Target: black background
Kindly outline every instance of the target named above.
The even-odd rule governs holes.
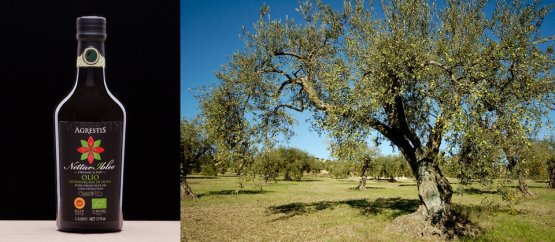
[[[56,210],[54,136],[54,111],[57,104],[67,95],[74,85],[76,72],[75,66],[77,43],[75,37],[75,19],[82,15],[99,15],[107,18],[106,63],[107,84],[112,92],[126,107],[128,124],[124,178],[124,196],[123,204],[124,220],[179,220],[179,176],[178,172],[179,118],[179,1],[72,1],[9,1],[0,3],[0,204],[0,219],[55,219]]]

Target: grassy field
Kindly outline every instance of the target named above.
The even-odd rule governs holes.
[[[191,176],[188,182],[195,193],[199,195],[199,199],[181,201],[182,241],[404,241],[408,238],[384,228],[397,216],[414,212],[419,205],[415,181],[409,180],[392,183],[368,180],[366,191],[353,190],[358,181],[345,179],[341,180],[319,177],[307,177],[300,181],[279,181],[262,187],[247,186],[238,194],[232,194],[238,183],[238,177],[211,177]],[[536,194],[535,198],[526,200],[517,205],[515,211],[510,211],[497,195],[490,191],[483,191],[480,186],[473,187],[463,195],[453,195],[453,202],[462,206],[471,211],[470,218],[484,230],[478,241],[555,241],[555,190],[549,190],[546,183],[536,183],[529,181],[530,189]]]

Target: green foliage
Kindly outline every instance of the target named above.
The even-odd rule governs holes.
[[[372,160],[370,164],[369,175],[379,178],[384,178],[407,177],[413,177],[412,172],[406,161],[403,156],[397,155],[390,155],[378,157]]]
[[[252,163],[252,158],[255,147],[252,146],[255,127],[246,119],[247,103],[250,96],[241,92],[236,92],[230,89],[233,83],[227,83],[207,92],[200,98],[202,117],[206,120],[205,129],[209,139],[213,141],[215,150],[214,157],[220,167],[230,168],[237,173],[240,173]],[[225,78],[225,74],[219,74],[220,78]]]
[[[309,168],[310,168],[309,172],[314,174],[318,174],[325,170],[325,164],[324,160],[316,158],[312,158],[314,159],[310,159],[310,163]]]
[[[530,178],[535,179],[539,179],[544,180],[549,179],[550,172],[550,167],[555,167],[555,142],[552,138],[546,139],[540,140],[534,140],[530,141],[531,145],[530,149],[523,155],[523,159],[525,160],[524,169],[526,169]]]
[[[474,182],[478,182],[486,187],[492,185],[495,180],[502,177],[506,172],[507,168],[506,161],[500,150],[486,150],[469,142],[465,144],[472,144],[467,146],[463,145],[463,151],[455,156],[443,158],[441,163],[442,167],[446,167],[446,174],[451,177],[458,178],[461,184],[468,185]]]
[[[378,156],[374,154],[371,158],[367,174],[370,177],[379,178],[413,177],[412,170],[406,161],[403,156],[398,155]],[[343,179],[352,176],[359,176],[362,168],[362,162],[348,162],[340,160],[325,161],[325,170],[329,172],[330,177]]]
[[[404,176],[407,177],[412,177],[412,172],[406,161],[402,156],[396,155],[390,155],[386,156],[381,156],[374,158],[370,164],[368,175],[377,178],[392,178]]]
[[[282,161],[281,153],[276,150],[269,150],[271,151],[264,152],[260,154],[255,157],[255,162],[254,169],[256,173],[262,176],[263,180],[267,182],[268,181],[276,181],[280,173],[281,166],[283,162]]]
[[[200,171],[202,175],[207,176],[217,176],[218,174],[218,170],[213,160],[211,158],[209,162],[204,162],[204,164],[201,164],[201,166]]]
[[[510,183],[510,179],[518,179],[516,169],[521,169],[532,179],[542,180],[549,179],[550,172],[549,165],[550,158],[555,157],[555,145],[552,145],[552,139],[535,140],[529,139],[526,144],[521,144],[517,147],[508,147],[512,150],[518,150],[518,163],[512,165],[507,158],[507,154],[500,149],[495,150],[491,149],[488,150],[478,146],[464,146],[466,150],[457,156],[444,158],[441,163],[442,169],[449,177],[454,177],[458,178],[463,186],[458,188],[461,193],[466,189],[474,182],[478,182],[486,189],[493,189],[497,190],[502,199],[512,206],[521,201],[522,197],[514,191],[514,187]],[[501,182],[497,182],[500,178]]]
[[[347,178],[353,173],[357,171],[360,171],[360,168],[356,167],[354,167],[352,163],[336,160],[329,160],[331,161],[326,161],[325,166],[325,170],[329,172],[329,174],[332,178],[341,179]]]
[[[316,159],[304,151],[296,148],[289,148],[282,147],[270,150],[269,150],[258,155],[255,159],[254,169],[256,173],[262,176],[264,181],[276,181],[279,175],[283,176],[284,180],[300,180],[305,172],[309,172],[315,170]]]
[[[180,148],[181,156],[180,166],[181,178],[185,179],[186,175],[194,171],[198,172],[202,169],[204,171],[206,166],[213,165],[213,157],[214,147],[204,129],[200,120],[198,119],[189,120],[183,119],[180,123]]]
[[[514,188],[510,186],[511,184],[511,180],[507,179],[502,179],[499,183],[497,190],[498,194],[501,196],[502,200],[506,202],[510,211],[510,213],[517,213],[516,209],[515,211],[515,206],[521,202],[523,198],[522,194],[518,193]]]
[[[362,163],[362,159],[371,159],[379,154],[377,147],[372,147],[368,146],[366,142],[362,142],[350,139],[347,137],[341,142],[334,142],[330,143],[331,152],[332,156],[333,156],[340,160],[345,162],[358,163]]]

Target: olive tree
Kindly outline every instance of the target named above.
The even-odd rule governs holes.
[[[280,153],[279,153],[272,149],[261,153],[256,155],[254,163],[254,169],[257,174],[262,177],[263,181],[266,182],[272,181],[276,181],[280,174],[281,166],[280,158]]]
[[[372,147],[368,146],[367,142],[363,141],[359,141],[345,137],[341,139],[336,139],[336,142],[330,144],[330,148],[333,156],[337,157],[339,162],[349,163],[345,166],[352,168],[356,168],[360,169],[360,177],[359,182],[356,189],[361,190],[365,190],[368,173],[371,165],[372,159],[379,154],[377,147]]]
[[[377,177],[383,177],[387,178],[389,182],[396,182],[395,177],[403,176],[407,177],[408,176],[412,176],[410,169],[407,163],[403,157],[398,155],[390,155],[386,156],[378,157],[375,159],[374,176]]]
[[[520,120],[515,118],[517,112],[522,112],[523,110],[512,108],[513,106],[487,103],[489,112],[482,116],[466,118],[475,121],[466,127],[474,131],[464,133],[459,156],[459,160],[463,163],[460,167],[466,170],[460,177],[463,183],[467,182],[470,177],[476,178],[483,182],[491,183],[493,178],[500,177],[499,163],[504,163],[508,177],[516,177],[518,182],[518,190],[521,195],[528,197],[532,197],[535,195],[529,190],[526,179],[532,168],[530,163],[535,162],[542,158],[538,157],[537,150],[543,146],[539,143],[535,142],[531,137],[536,135],[542,123],[531,121],[531,118],[541,119],[541,116],[546,115],[545,111],[535,110],[537,113],[527,116]],[[523,120],[528,125],[522,125]],[[502,99],[508,97],[499,97]],[[490,83],[490,86],[495,85]]]
[[[443,230],[451,216],[452,187],[437,164],[442,142],[458,146],[462,134],[478,132],[482,129],[469,129],[478,118],[501,119],[510,116],[515,122],[497,122],[490,132],[504,132],[512,124],[525,132],[530,123],[540,122],[545,110],[553,107],[553,48],[540,48],[548,39],[540,35],[539,29],[551,6],[540,6],[539,2],[499,1],[491,16],[486,15],[484,8],[486,1],[462,1],[448,0],[441,9],[424,0],[395,0],[381,3],[382,14],[370,3],[345,1],[343,12],[320,2],[305,2],[297,9],[305,21],[298,25],[293,19],[275,20],[270,18],[268,5],[263,6],[253,31],[244,31],[245,49],[235,53],[229,64],[224,82],[240,83],[242,88],[233,89],[234,93],[251,92],[253,112],[285,125],[292,117],[283,110],[312,112],[314,126],[326,132],[340,143],[346,138],[365,141],[373,131],[377,131],[382,139],[388,140],[401,152],[411,169],[416,180],[421,205],[416,214]]]
[[[282,129],[280,123],[292,124],[292,120],[284,120],[278,115],[267,115],[263,113],[258,115],[250,113],[259,106],[251,102],[259,102],[257,97],[253,94],[257,92],[256,88],[249,84],[240,82],[238,78],[244,78],[250,74],[244,72],[234,73],[228,69],[233,70],[238,67],[232,63],[243,63],[243,56],[235,54],[232,58],[231,64],[222,71],[216,73],[222,84],[211,89],[206,89],[202,95],[198,97],[201,105],[201,115],[206,121],[205,127],[208,137],[214,143],[216,164],[218,166],[232,169],[238,174],[247,171],[254,161],[254,157],[259,147],[255,145],[262,141],[269,145],[273,144],[270,138],[277,132],[288,133],[287,127]],[[261,123],[267,124],[264,126],[260,125],[257,120]],[[251,120],[246,116],[252,115]]]
[[[329,176],[336,179],[343,179],[348,178],[351,174],[351,173],[357,168],[352,166],[355,164],[338,160],[329,160],[325,162],[325,170],[329,172]]]
[[[553,156],[547,160],[549,169],[549,183],[548,187],[554,189],[555,189],[555,157]]]
[[[555,188],[555,139],[552,135],[551,137],[540,140],[533,142],[533,146],[530,152],[526,156],[527,159],[530,160],[529,165],[529,169],[533,171],[531,172],[538,177],[540,177],[545,174],[546,175],[542,177],[547,177],[549,181],[548,182],[548,188]]]
[[[360,157],[361,165],[361,170],[359,183],[357,187],[358,190],[365,190],[366,188],[367,175],[370,164],[372,158],[372,154],[363,153]]]
[[[301,149],[289,147],[278,147],[280,148],[271,149],[261,153],[256,157],[254,166],[256,173],[263,176],[264,181],[268,181],[271,180],[276,181],[280,173],[285,181],[300,180],[305,172],[310,172],[315,162],[315,158]]]
[[[193,192],[187,181],[187,175],[195,168],[199,171],[202,160],[213,161],[212,153],[214,148],[205,131],[200,120],[198,119],[189,120],[183,119],[180,123],[180,153],[181,151],[180,159],[181,159],[180,163],[181,171],[180,169],[181,183],[181,198],[196,198],[196,196]]]
[[[314,158],[309,154],[307,152],[297,148],[286,148],[282,147],[277,149],[281,154],[281,168],[284,178],[284,180],[289,181],[295,179],[300,180],[305,172],[309,172],[311,169],[311,165]]]

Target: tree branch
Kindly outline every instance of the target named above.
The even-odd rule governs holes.
[[[429,65],[433,65],[438,67],[442,69],[447,72],[450,76],[451,80],[454,82],[458,81],[458,77],[457,79],[453,71],[449,68],[448,68],[442,64],[433,60],[428,62]]]
[[[302,112],[304,111],[304,107],[296,107],[292,105],[288,104],[281,104],[279,105],[274,108],[274,112],[276,112],[279,110],[277,109],[284,108],[288,108],[294,110],[298,112]]]
[[[369,75],[371,74],[371,71],[366,71],[359,79],[357,82],[358,83],[360,82],[364,79]]]
[[[293,78],[293,77],[284,71],[278,69],[274,67],[274,68],[267,70],[261,71],[264,73],[275,73],[280,74],[284,76],[289,80],[292,80]]]
[[[422,145],[420,140],[417,136],[410,128],[408,125],[407,119],[405,113],[403,101],[401,97],[396,95],[395,100],[395,107],[397,115],[397,118],[399,122],[401,130],[404,134],[405,137],[409,139],[412,144],[413,148],[414,148],[420,152],[422,151]]]
[[[308,78],[296,78],[298,79],[294,79],[295,83],[299,83],[304,91],[306,92],[309,99],[314,105],[316,108],[322,111],[327,112],[331,111],[331,106],[321,99],[318,93]]]
[[[275,51],[273,52],[274,56],[290,56],[295,57],[299,59],[305,59],[305,58],[298,54],[293,52],[277,51]]]
[[[280,96],[283,89],[288,85],[293,83],[293,82],[290,78],[289,80],[282,82],[276,94],[276,98]]]
[[[390,90],[392,96],[394,94],[393,103],[387,103],[383,106],[388,116],[389,122],[392,127],[398,127],[399,134],[407,143],[409,145],[418,152],[422,152],[422,147],[420,139],[416,135],[409,127],[404,107],[403,98],[399,92],[400,87],[401,89],[401,82],[399,78],[393,74],[390,74],[389,77],[391,81]]]
[[[299,91],[299,95],[303,95],[302,94],[303,89],[301,84],[295,79],[289,79],[286,81],[282,82],[276,94],[276,100],[280,96],[282,91],[287,85],[292,84],[297,84],[301,86],[301,88]],[[283,108],[288,108],[299,112],[303,112],[305,108],[304,105],[304,103],[302,97],[300,99],[301,104],[300,102],[301,107],[300,108],[289,104],[282,104],[278,105],[274,108],[274,112],[275,112],[280,108],[285,107]]]
[[[443,135],[445,124],[446,117],[442,114],[438,119],[437,117],[434,127],[430,133],[427,144],[426,145],[426,150],[425,157],[435,157],[439,151]]]
[[[297,74],[302,70],[304,69],[300,68],[298,69],[292,73],[296,78],[298,77]]]

